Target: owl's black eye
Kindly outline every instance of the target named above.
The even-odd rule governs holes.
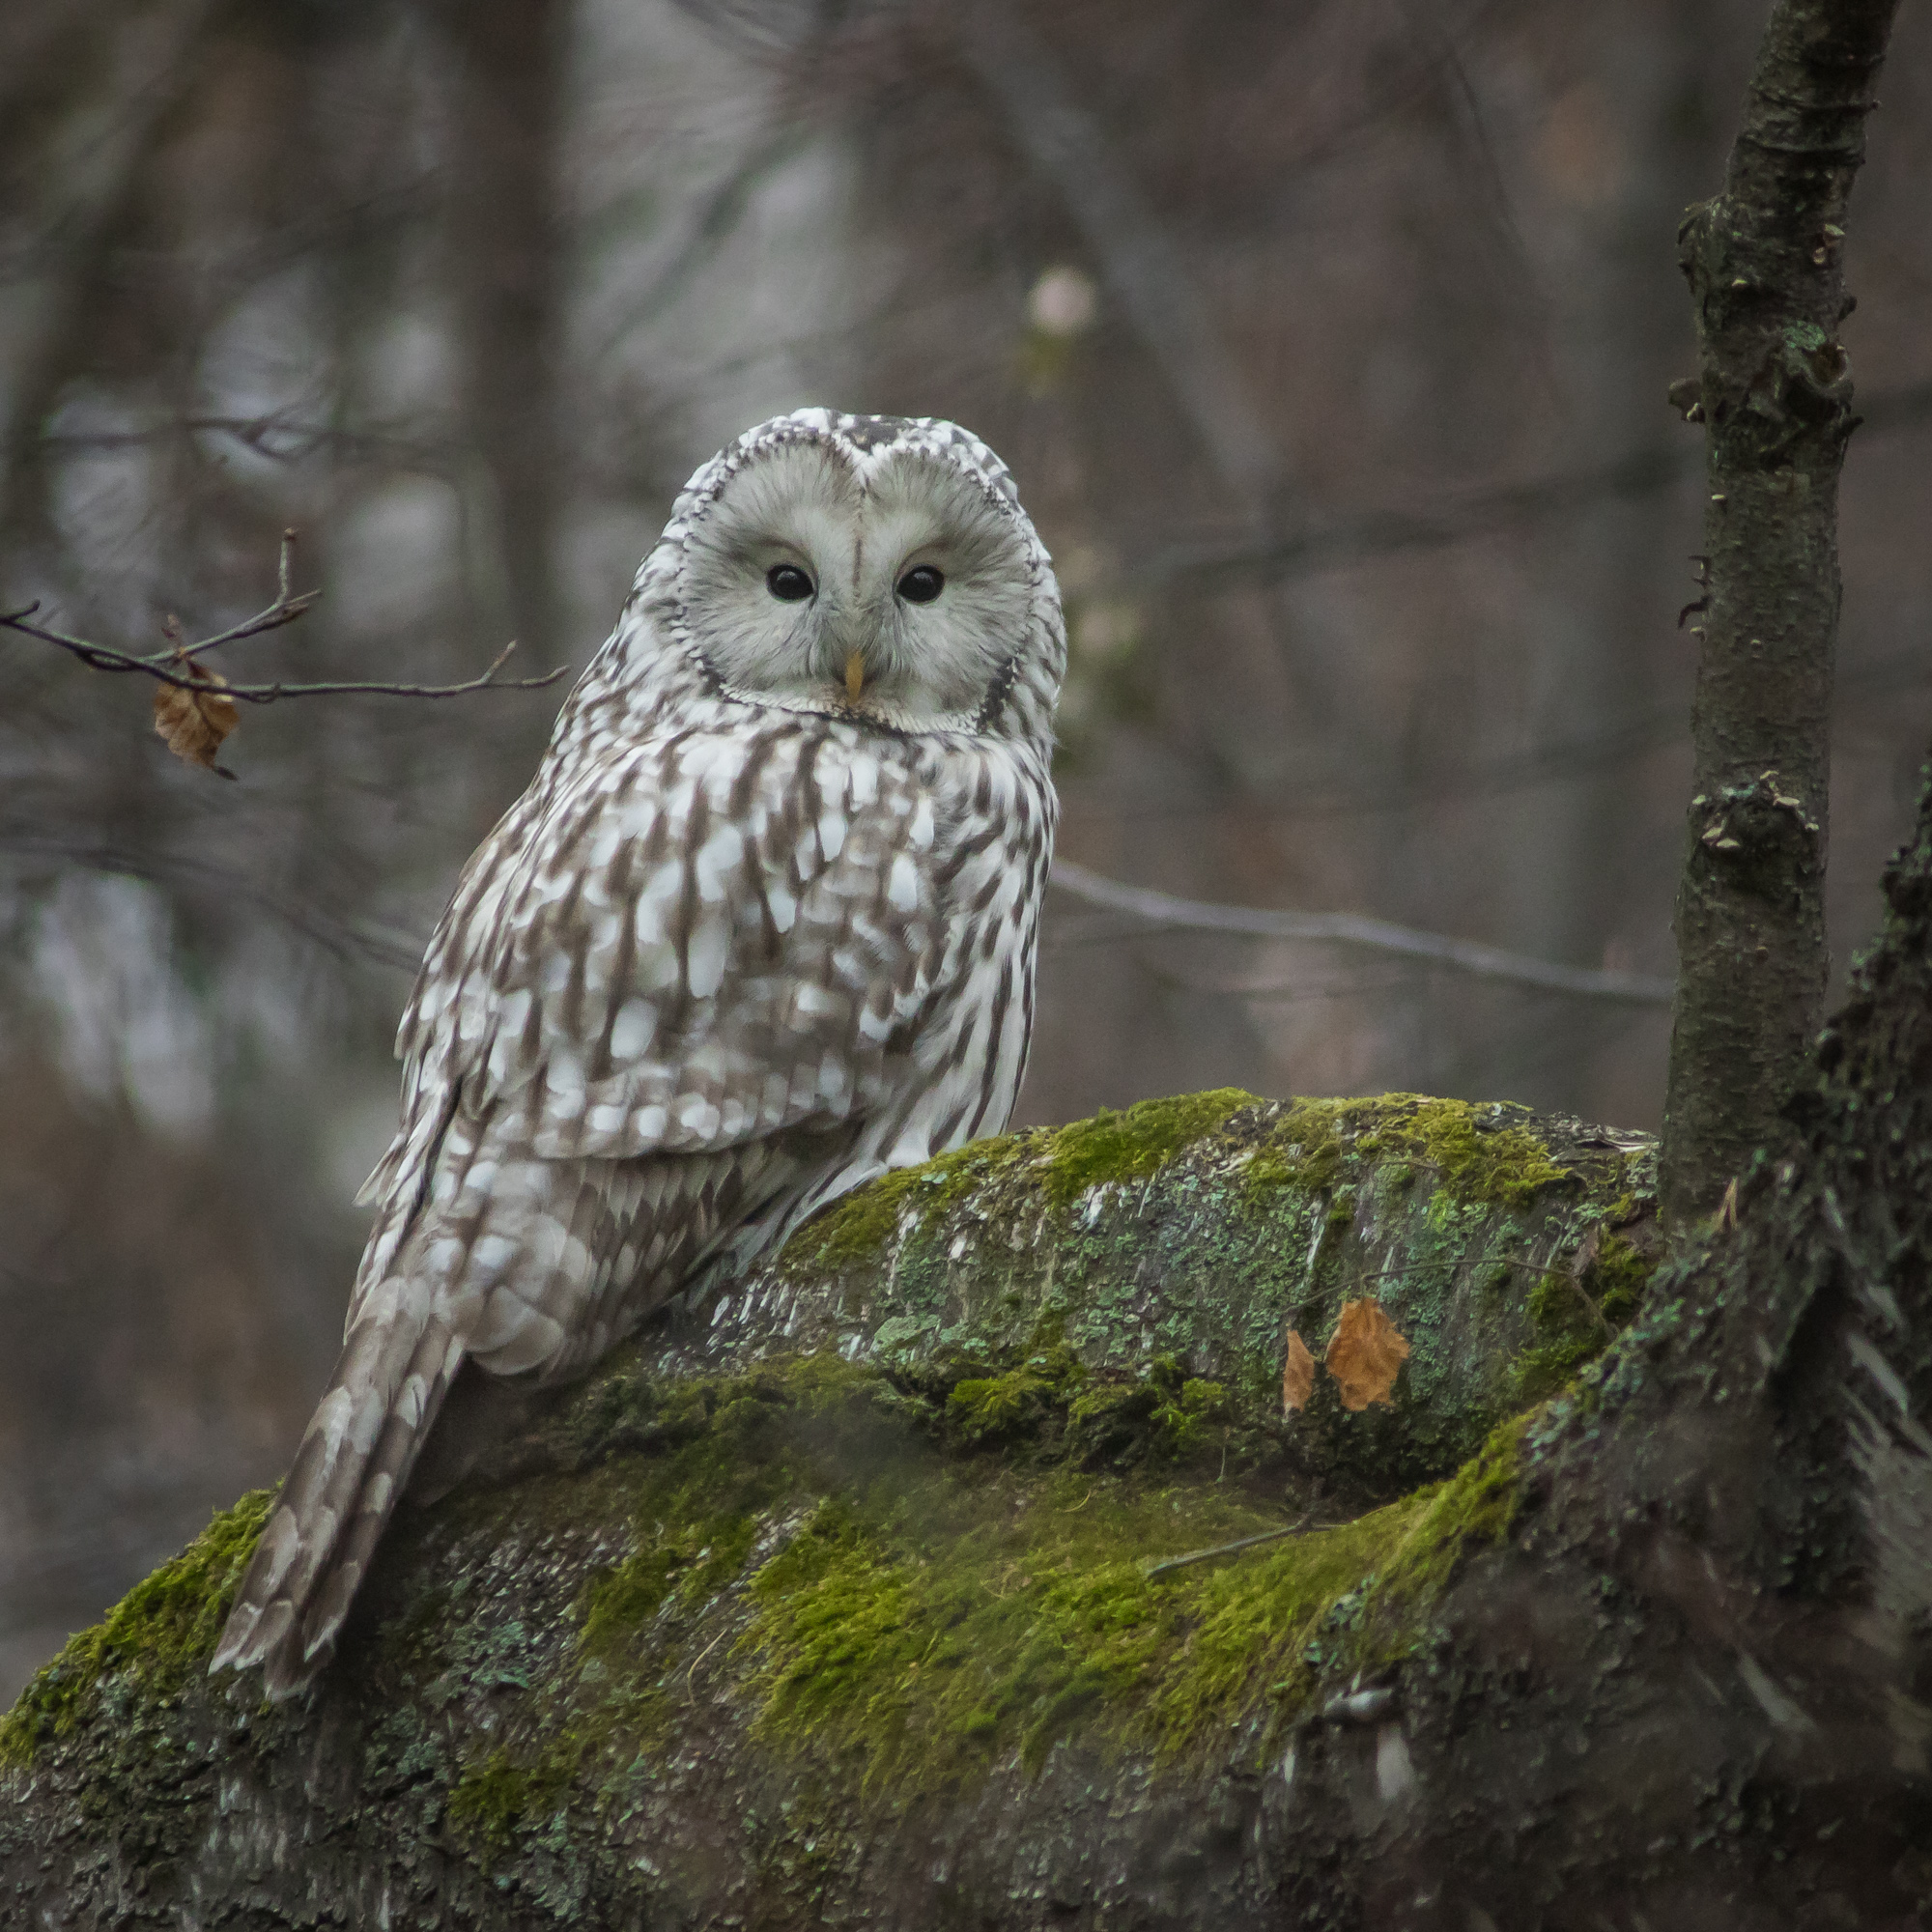
[[[772,567],[767,573],[766,580],[769,592],[781,601],[795,602],[807,600],[814,595],[814,584],[806,571],[793,564],[781,563]]]
[[[924,604],[933,601],[940,595],[944,582],[943,575],[935,568],[922,565],[908,571],[899,581],[896,587],[899,596],[910,603]]]

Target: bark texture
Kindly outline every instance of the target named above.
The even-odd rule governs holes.
[[[1698,324],[1699,378],[1672,394],[1709,425],[1704,596],[1695,608],[1702,642],[1693,718],[1695,780],[1676,921],[1680,964],[1663,1131],[1662,1200],[1668,1219],[1709,1213],[1756,1149],[1785,1143],[1784,1104],[1804,1076],[1810,1040],[1821,1021],[1829,963],[1823,905],[1828,819],[1830,714],[1840,593],[1836,532],[1837,484],[1854,417],[1850,363],[1836,330],[1850,308],[1843,269],[1846,213],[1897,0],[1777,0],[1765,34],[1721,194],[1689,212],[1678,239]]]
[[[1411,1098],[1267,1107],[1223,1094],[979,1148],[859,1196],[802,1235],[750,1296],[675,1316],[389,1547],[336,1665],[311,1701],[271,1709],[200,1673],[266,1499],[246,1499],[43,1673],[0,1733],[0,1915],[73,1924],[873,1925],[1413,1928],[1898,1928],[1932,1908],[1932,792],[1888,880],[1889,924],[1822,1045],[1792,1150],[1753,1161],[1730,1208],[1693,1250],[1649,1272],[1642,1145],[1555,1122]],[[1509,1339],[1641,1299],[1614,1346],[1439,1481],[1382,1501],[1380,1486],[1455,1450],[1430,1425],[1397,1454],[1330,1449],[1383,1416],[1275,1418],[1260,1371],[1370,1280],[1423,1283],[1402,1314],[1416,1335],[1462,1321],[1471,1404],[1524,1357]],[[1303,1533],[1165,1570],[1155,1562],[1297,1524]],[[1427,1414],[1418,1345],[1388,1418]]]

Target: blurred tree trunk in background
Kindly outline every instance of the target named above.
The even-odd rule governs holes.
[[[567,474],[559,445],[565,335],[562,310],[570,274],[559,207],[563,93],[572,8],[566,0],[433,0],[456,55],[450,81],[449,221],[446,243],[460,326],[462,408],[478,465],[469,483],[469,566],[477,620],[487,639],[515,637],[536,665],[547,668],[564,654],[555,573]]]
[[[1682,185],[1713,164],[1723,121],[1711,102],[1714,25],[1706,9],[1674,6],[1617,19],[1596,10],[1577,21],[1589,48],[1577,79],[1557,100],[1539,141],[1534,208],[1548,241],[1540,271],[1524,264],[1525,298],[1539,314],[1541,341],[1523,364],[1524,387],[1552,383],[1571,462],[1612,462],[1667,435],[1664,389],[1681,368],[1683,327],[1668,240],[1682,212]],[[1536,643],[1519,714],[1523,742],[1581,745],[1639,723],[1672,697],[1643,643],[1666,633],[1690,577],[1680,504],[1672,493],[1655,493],[1551,534],[1535,568],[1528,617]],[[1632,890],[1668,891],[1674,853],[1630,807],[1627,773],[1572,769],[1518,799],[1507,819],[1509,941],[1525,953],[1601,967]],[[1544,1104],[1587,1110],[1616,1072],[1588,1049],[1544,1076]]]

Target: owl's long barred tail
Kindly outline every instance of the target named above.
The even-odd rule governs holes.
[[[378,1543],[466,1351],[430,1282],[398,1275],[379,1284],[367,1296],[347,1338],[329,1387],[312,1419],[242,1581],[211,1669],[263,1663],[270,1696],[283,1697],[304,1686],[326,1663]]]

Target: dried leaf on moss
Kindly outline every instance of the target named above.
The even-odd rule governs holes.
[[[1338,1383],[1343,1407],[1357,1412],[1373,1403],[1388,1403],[1403,1361],[1409,1356],[1409,1346],[1373,1296],[1346,1302],[1325,1357],[1325,1367]]]
[[[1285,1413],[1294,1413],[1305,1406],[1312,1392],[1315,1373],[1314,1358],[1297,1331],[1290,1328],[1287,1338],[1287,1356],[1283,1374],[1282,1390]]]

